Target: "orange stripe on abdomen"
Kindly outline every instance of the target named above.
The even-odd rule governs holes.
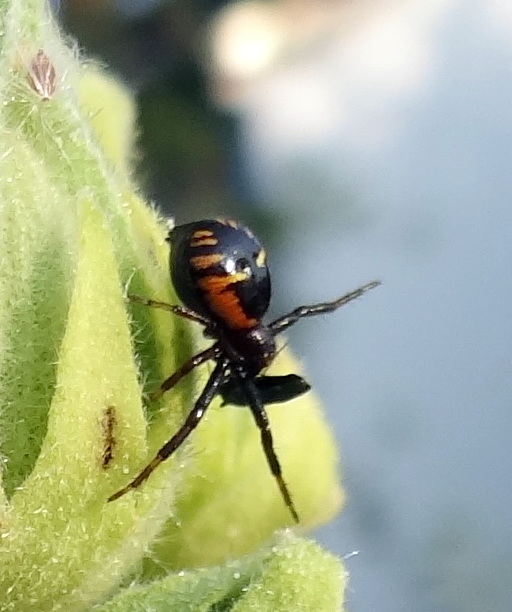
[[[225,255],[213,253],[215,254],[194,256],[190,258],[190,262],[195,270],[204,270],[217,264],[223,261]]]
[[[215,275],[206,276],[198,280],[198,285],[204,292],[204,297],[211,311],[217,316],[231,329],[246,329],[251,328],[258,324],[258,320],[247,315],[244,310],[239,298],[236,293],[234,285],[239,282],[247,281],[247,274],[239,272],[235,274],[219,276]]]
[[[190,242],[190,247],[216,246],[218,243],[218,239],[214,237],[201,237],[203,238],[191,239]]]

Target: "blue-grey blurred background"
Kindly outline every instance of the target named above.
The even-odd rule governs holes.
[[[292,347],[305,362],[309,378],[321,396],[342,448],[344,481],[350,500],[343,514],[317,534],[325,546],[346,558],[351,575],[348,609],[352,612],[510,612],[512,608],[512,314],[512,3],[508,0],[253,0],[238,2],[195,0],[63,0],[57,8],[62,25],[76,37],[85,54],[107,64],[134,90],[140,108],[139,178],[147,195],[180,221],[228,213],[249,222],[269,247],[274,284],[274,313],[297,305],[331,298],[377,277],[384,285],[338,314],[298,325],[289,335]]]

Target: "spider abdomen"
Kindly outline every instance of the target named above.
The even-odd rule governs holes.
[[[265,251],[259,242],[247,228],[237,222],[229,220],[204,220],[175,227],[169,234],[169,240],[171,244],[170,263],[171,280],[182,303],[199,314],[221,324],[224,329],[247,330],[258,326],[268,307],[270,296],[270,280]]]

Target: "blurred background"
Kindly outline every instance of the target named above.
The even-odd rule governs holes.
[[[195,0],[63,0],[53,6],[65,29],[75,37],[84,55],[104,63],[132,88],[139,104],[138,178],[146,195],[181,222],[220,214],[233,215],[250,223],[269,249],[274,285],[273,313],[281,313],[299,304],[327,300],[378,277],[384,285],[335,315],[300,324],[289,335],[291,347],[304,360],[310,380],[323,399],[342,449],[344,480],[350,502],[338,519],[317,533],[324,546],[346,558],[351,575],[348,609],[352,612],[509,612],[512,608],[512,356],[512,285],[512,4],[507,0],[250,0],[242,2]]]

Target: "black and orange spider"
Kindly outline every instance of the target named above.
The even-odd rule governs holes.
[[[262,319],[268,308],[271,291],[270,277],[264,249],[249,229],[234,220],[204,220],[175,227],[169,234],[168,240],[171,244],[170,273],[175,290],[184,306],[178,306],[134,296],[130,299],[149,306],[161,308],[202,325],[206,336],[215,340],[213,345],[189,359],[152,394],[151,399],[156,400],[200,364],[213,360],[216,364],[203,390],[182,426],[160,450],[152,461],[130,483],[110,497],[109,502],[140,486],[160,464],[174,453],[197,426],[215,396],[220,395],[226,403],[248,405],[260,430],[263,449],[271,471],[276,480],[283,499],[295,522],[299,523],[299,516],[282,475],[281,467],[275,451],[265,404],[288,401],[295,398],[311,387],[298,375],[268,376],[261,373],[276,357],[276,336],[302,318],[332,312],[380,284],[379,280],[373,281],[333,301],[299,307],[268,324],[263,324]]]

